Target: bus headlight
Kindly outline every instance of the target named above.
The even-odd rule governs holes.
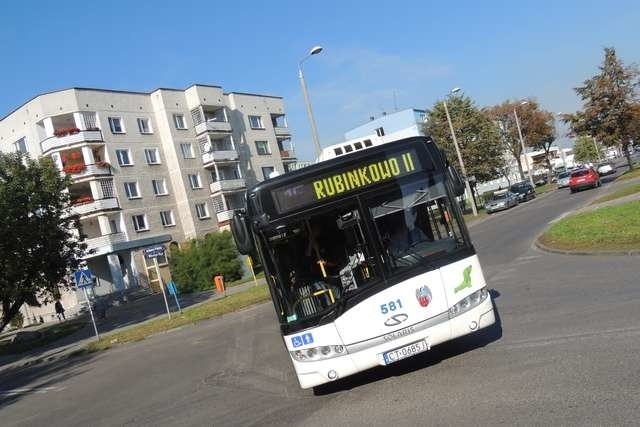
[[[322,360],[340,356],[347,353],[346,348],[342,345],[328,345],[326,346],[314,347],[301,350],[290,351],[291,356],[297,361],[301,362],[305,362]]]
[[[457,303],[449,309],[449,319],[460,315],[466,312],[475,307],[487,299],[489,295],[489,293],[485,287],[475,292],[464,298]]]

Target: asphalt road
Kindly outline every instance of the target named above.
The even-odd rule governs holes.
[[[3,426],[170,425],[302,425],[306,426],[349,425],[385,426],[394,425],[637,425],[640,414],[638,383],[640,376],[640,264],[637,257],[548,255],[532,247],[533,238],[558,217],[603,192],[604,188],[571,194],[563,189],[494,216],[470,229],[501,319],[502,328],[462,338],[434,348],[429,352],[384,368],[377,368],[324,387],[317,396],[308,390],[300,390],[280,339],[272,305],[266,304],[95,355],[75,358],[0,374],[0,414]]]

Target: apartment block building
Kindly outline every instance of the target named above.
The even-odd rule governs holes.
[[[84,88],[74,88],[38,95],[0,120],[0,150],[5,152],[18,151],[29,153],[32,157],[50,156],[60,171],[71,175],[72,183],[69,188],[74,212],[80,216],[81,231],[91,252],[85,261],[97,278],[96,294],[105,294],[141,285],[157,288],[158,278],[143,257],[142,249],[151,245],[178,245],[183,241],[228,227],[234,209],[242,207],[245,189],[275,172],[283,173],[291,169],[296,161],[281,97],[233,92],[225,93],[220,86],[193,85],[184,90],[161,88],[148,93]]]

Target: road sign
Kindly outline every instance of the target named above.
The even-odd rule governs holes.
[[[158,257],[164,256],[164,252],[165,250],[164,246],[160,245],[161,246],[155,246],[147,248],[144,249],[144,254],[147,259],[150,259]]]
[[[74,272],[75,283],[78,288],[83,288],[88,287],[93,285],[93,275],[89,269],[81,269]]]
[[[176,295],[178,292],[174,281],[172,279],[167,285],[167,289],[170,295]]]

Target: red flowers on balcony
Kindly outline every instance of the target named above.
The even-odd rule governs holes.
[[[93,197],[89,195],[90,196],[83,196],[79,197],[72,201],[72,204],[76,206],[90,203],[94,202],[94,201]]]
[[[80,173],[86,169],[86,165],[83,163],[75,163],[77,164],[67,165],[63,167],[63,172],[70,174],[75,174]]]
[[[59,137],[64,137],[64,136],[76,134],[80,132],[80,129],[79,129],[75,127],[72,127],[68,128],[62,128],[54,130],[54,136]]]

